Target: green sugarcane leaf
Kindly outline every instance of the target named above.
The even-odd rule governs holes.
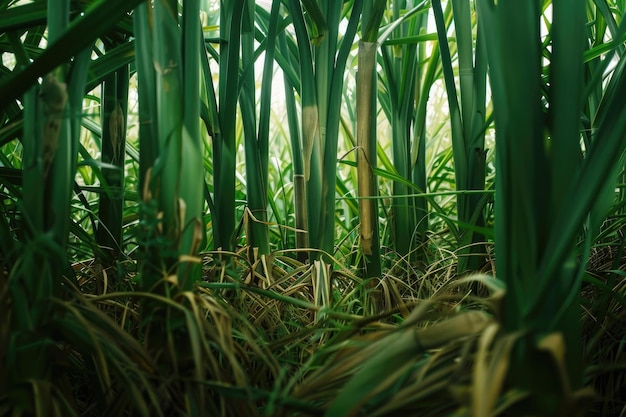
[[[33,85],[38,77],[42,77],[63,63],[69,61],[71,57],[88,47],[114,25],[124,16],[144,0],[99,0],[82,16],[74,20],[66,30],[39,56],[28,66],[13,73],[0,83],[0,109],[4,109],[11,101],[17,98]]]

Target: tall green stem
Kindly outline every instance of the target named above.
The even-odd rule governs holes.
[[[489,0],[478,0],[478,14],[485,24],[478,26],[486,42],[495,117],[497,154],[496,165],[496,236],[497,274],[507,285],[504,322],[508,332],[524,331],[528,336],[519,341],[512,359],[510,377],[512,384],[531,393],[531,397],[539,402],[528,401],[526,415],[556,415],[563,396],[562,386],[579,387],[581,383],[579,294],[588,248],[584,249],[581,264],[573,250],[583,230],[586,236],[594,236],[606,207],[605,201],[615,193],[614,182],[620,158],[626,147],[626,74],[617,68],[603,85],[603,104],[595,115],[596,138],[582,152],[580,132],[583,90],[593,90],[604,74],[583,88],[585,4],[556,0],[552,4],[552,25],[550,29],[549,82],[545,83],[543,39],[540,29],[541,10],[538,2],[524,3],[511,0],[500,1],[496,4]],[[555,383],[554,367],[559,367],[566,379]],[[542,112],[544,99],[550,105],[547,115]]]
[[[219,106],[220,136],[214,139],[214,188],[216,205],[213,217],[214,240],[216,248],[227,250],[234,250],[235,218],[235,181],[236,159],[236,129],[237,99],[239,91],[240,73],[239,61],[241,41],[242,20],[244,7],[244,0],[226,0],[220,9],[220,31]]]

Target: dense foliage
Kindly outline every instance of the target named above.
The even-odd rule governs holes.
[[[625,0],[344,0],[46,0],[0,0],[0,311],[0,416],[318,416],[621,416],[626,414],[626,258],[625,254],[626,34]]]

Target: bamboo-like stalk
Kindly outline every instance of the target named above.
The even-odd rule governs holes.
[[[265,47],[265,59],[261,89],[261,100],[259,114],[258,135],[256,124],[255,101],[254,52],[253,48],[254,34],[254,25],[253,4],[248,4],[248,12],[244,18],[245,25],[242,37],[242,61],[245,77],[242,87],[241,105],[245,144],[247,193],[249,207],[254,217],[248,221],[249,229],[248,244],[252,247],[257,248],[260,254],[265,255],[269,254],[269,232],[267,222],[267,194],[269,149],[270,111],[273,73],[274,54],[278,29],[280,2],[274,2],[271,9]]]
[[[101,113],[102,127],[102,161],[107,164],[113,165],[114,168],[106,167],[102,168],[102,176],[107,185],[106,192],[101,194],[98,209],[99,224],[95,234],[97,243],[104,249],[105,258],[101,260],[105,268],[113,266],[115,261],[119,259],[122,243],[122,220],[124,200],[124,175],[125,155],[127,102],[129,82],[129,67],[127,65],[106,77],[102,89]]]
[[[531,405],[528,414],[556,415],[561,404],[561,384],[576,390],[581,384],[580,355],[580,315],[578,299],[584,263],[578,263],[572,250],[584,225],[589,240],[600,225],[600,212],[606,212],[605,198],[613,196],[616,172],[620,158],[626,148],[626,73],[616,68],[605,85],[602,105],[597,111],[594,121],[595,136],[583,153],[580,144],[581,111],[584,90],[592,90],[604,73],[583,88],[585,4],[556,0],[552,2],[552,24],[547,42],[551,47],[549,74],[550,90],[542,97],[544,82],[542,39],[540,28],[541,10],[538,3],[524,4],[514,1],[501,1],[496,4],[487,0],[477,2],[479,17],[485,21],[479,28],[486,41],[495,117],[497,154],[496,209],[496,247],[498,276],[507,284],[505,327],[508,332],[530,332],[530,337],[521,339],[514,348],[510,374],[512,383],[539,398],[553,398],[538,410]],[[562,356],[563,379],[559,384],[540,385],[553,376],[544,366],[528,366],[540,351],[545,352],[548,340],[554,346],[554,337],[542,339],[553,331],[563,335],[565,352]],[[542,98],[549,102],[549,120],[542,112]],[[583,261],[588,253],[588,246],[583,252]],[[580,190],[596,190],[591,194]]]
[[[374,201],[366,198],[376,195],[376,191],[372,167],[375,154],[371,149],[372,138],[375,131],[372,126],[373,114],[375,114],[374,99],[374,78],[377,48],[377,42],[359,42],[357,89],[357,161],[359,196],[359,212],[361,224],[361,244],[364,255],[369,256],[373,255],[372,248],[378,215]]]
[[[438,59],[439,55],[438,44],[431,45],[432,49],[428,52],[426,42],[420,42],[417,46],[417,56],[418,68],[415,74],[415,107],[413,135],[413,140],[410,147],[410,163],[412,167],[412,180],[418,190],[427,191],[428,187],[426,148],[427,137],[426,132],[426,119],[428,102],[432,86],[436,80],[440,67]],[[428,262],[426,247],[428,232],[430,228],[429,220],[428,203],[426,198],[414,197],[412,201],[416,218],[417,255],[421,262]],[[428,15],[422,12],[418,17],[417,25],[420,34],[426,33]]]
[[[261,152],[262,144],[258,142],[257,135],[256,90],[254,46],[254,3],[249,0],[244,0],[241,27],[241,73],[239,103],[245,148],[246,192],[249,212],[244,213],[245,232],[249,247],[249,257],[254,263],[254,253],[268,254],[269,250],[269,239],[266,221],[267,206],[266,199],[267,194],[265,190],[267,181],[263,171],[263,165]]]
[[[307,1],[306,6],[315,10],[311,15],[317,17],[320,21],[314,21],[316,28],[328,28],[324,36],[319,35],[310,41],[302,10],[298,1],[290,0],[289,5],[298,45],[300,69],[300,90],[302,110],[302,146],[306,189],[307,217],[307,227],[309,247],[322,249],[325,253],[332,253],[334,244],[335,210],[335,188],[337,164],[337,147],[345,65],[356,32],[362,6],[362,1],[353,2],[346,31],[339,44],[339,23],[342,18],[342,4],[338,2],[323,1],[316,3]],[[314,252],[310,254],[313,259],[319,256],[318,252]],[[316,10],[319,6],[321,13]]]
[[[145,240],[146,261],[144,265],[144,284],[148,290],[160,280],[164,268],[176,273],[181,290],[188,290],[199,277],[199,266],[194,258],[204,237],[201,218],[203,205],[203,147],[200,135],[200,68],[201,34],[199,20],[199,5],[196,1],[188,2],[183,10],[183,28],[178,24],[178,5],[176,1],[160,1],[155,3],[153,9],[138,9],[135,24],[136,31],[140,96],[140,117],[146,117],[147,124],[139,134],[156,133],[156,139],[143,136],[139,139],[144,153],[139,162],[145,164],[139,171],[145,173],[143,193],[147,230],[150,235]],[[153,246],[156,241],[163,242],[158,246]],[[150,20],[149,11],[154,14]]]
[[[23,186],[30,191],[23,194],[24,210],[25,218],[31,229],[31,234],[36,235],[44,232],[44,220],[43,211],[44,207],[43,168],[41,155],[43,150],[41,135],[41,130],[37,128],[38,108],[38,102],[37,98],[38,88],[34,87],[24,95],[24,120],[23,143],[24,152],[23,163]]]
[[[158,155],[158,138],[156,132],[156,121],[155,75],[152,70],[152,39],[150,35],[151,6],[143,5],[136,8],[133,15],[133,28],[136,36],[134,45],[136,58],[135,60],[138,91],[143,91],[138,101],[139,137],[139,188],[140,196],[145,199],[146,182],[151,168]]]
[[[24,137],[23,211],[27,227],[27,241],[12,273],[8,285],[12,300],[13,315],[10,324],[14,337],[8,353],[13,359],[6,372],[8,386],[18,386],[30,380],[43,380],[51,371],[49,344],[37,341],[42,330],[50,321],[52,308],[50,300],[61,292],[61,272],[67,265],[67,259],[64,253],[69,233],[70,198],[73,176],[71,160],[72,143],[71,130],[68,115],[68,91],[64,72],[60,68],[44,77],[41,86],[29,90],[24,97]],[[60,38],[68,23],[69,15],[69,0],[51,0],[47,3],[49,40],[53,42]],[[76,80],[83,80],[78,73]]]
[[[154,288],[156,284],[161,278],[161,265],[162,261],[159,249],[150,243],[155,241],[157,228],[159,227],[158,210],[153,189],[152,173],[159,154],[159,142],[157,121],[156,76],[153,65],[152,12],[151,4],[145,4],[135,9],[133,16],[133,27],[135,35],[135,45],[137,80],[137,88],[140,93],[138,99],[139,139],[139,191],[142,202],[140,215],[143,219],[144,225],[143,229],[144,237],[141,249],[144,253],[144,258],[138,267],[142,272],[141,288],[149,290]]]
[[[200,61],[199,54],[203,51],[202,44],[199,0],[189,0],[184,3],[182,36],[183,54],[182,92],[183,96],[183,120],[181,142],[180,158],[177,162],[177,185],[179,205],[178,210],[181,232],[178,244],[179,260],[181,255],[191,257],[192,261],[182,264],[178,276],[180,285],[185,290],[190,290],[194,284],[201,276],[201,266],[198,260],[193,258],[197,256],[201,243],[206,240],[203,219],[203,205],[204,167],[203,162],[204,146],[200,132]]]
[[[476,42],[476,53],[473,46],[473,27],[469,3],[462,1],[454,1],[449,3],[445,14],[452,13],[457,41],[457,50],[459,78],[459,91],[457,91],[452,66],[452,57],[447,40],[447,27],[440,1],[434,1],[433,7],[441,53],[442,64],[451,118],[451,131],[455,169],[456,190],[484,190],[485,178],[484,126],[485,125],[486,65],[480,42]],[[475,244],[480,240],[480,236],[471,228],[483,226],[483,216],[480,195],[471,195],[459,194],[457,198],[458,218],[464,228],[471,227],[461,233],[458,273],[462,274],[469,270],[478,268],[482,261],[475,255],[485,251]]]
[[[321,151],[318,103],[313,66],[313,60],[311,48],[300,3],[296,0],[289,0],[289,11],[294,25],[298,46],[300,69],[301,125],[302,145],[301,145],[304,176],[305,192],[306,198],[300,198],[306,205],[307,234],[308,240],[307,247],[315,248],[319,246],[317,237],[320,228],[319,209],[319,203],[321,199],[321,180],[319,176],[321,169]]]
[[[184,226],[182,219],[179,213],[181,208],[179,198],[179,178],[182,161],[182,145],[184,111],[182,75],[184,71],[181,50],[182,39],[178,24],[178,3],[174,0],[159,0],[154,3],[153,15],[154,23],[152,29],[154,66],[156,73],[156,82],[157,134],[159,141],[159,148],[158,157],[162,165],[156,169],[153,175],[153,185],[160,209],[163,213],[163,225],[164,233],[171,242],[176,242]]]
[[[156,0],[152,7],[139,11],[135,22],[138,51],[140,83],[139,98],[144,101],[146,113],[150,127],[140,133],[156,133],[156,142],[148,138],[141,138],[141,146],[149,148],[141,162],[148,164],[141,170],[146,173],[143,194],[142,214],[143,232],[142,250],[146,260],[142,266],[141,288],[165,297],[166,303],[153,299],[142,300],[142,311],[146,318],[145,343],[148,349],[164,349],[172,354],[165,361],[165,365],[177,370],[186,368],[197,381],[205,380],[204,369],[200,364],[198,329],[187,311],[179,305],[201,276],[201,264],[197,255],[204,237],[203,211],[204,193],[203,141],[200,132],[200,85],[201,53],[205,52],[201,34],[199,0],[187,0],[182,7],[182,21],[179,22],[179,2],[175,0]],[[205,390],[192,387],[183,393],[186,413],[205,415]],[[181,343],[180,335],[188,336]]]
[[[296,104],[294,86],[283,69],[283,77],[285,93],[285,104],[290,137],[291,149],[291,154],[293,166],[293,179],[294,195],[295,239],[296,249],[303,249],[308,247],[306,204],[305,178],[303,156]],[[286,36],[283,31],[279,36],[279,44],[282,54],[286,56],[291,69],[295,64],[295,58],[289,53]],[[297,254],[299,261],[305,261],[308,256],[303,250]]]
[[[320,114],[327,114],[325,125],[320,118],[321,129],[323,150],[322,181],[321,218],[321,227],[319,239],[319,246],[325,253],[333,253],[335,241],[335,211],[336,202],[337,164],[341,103],[343,95],[346,64],[357,32],[363,6],[363,1],[355,1],[349,11],[348,23],[340,43],[337,38],[341,18],[341,8],[333,9],[335,2],[328,2],[333,4],[326,14],[329,26],[328,39],[329,44],[334,45],[328,52],[329,66],[319,65],[316,60],[316,78],[320,72],[328,71],[328,75],[322,75],[322,80],[328,76],[330,81],[326,95],[320,102],[326,104],[320,108]]]
[[[204,94],[201,94],[201,117],[205,126],[207,135],[211,137],[214,148],[206,158],[210,158],[215,159],[214,155],[218,151],[221,140],[221,130],[217,99],[213,82],[213,76],[209,62],[209,54],[212,49],[210,45],[205,42],[200,54],[200,61],[202,80],[202,85]],[[208,183],[205,183],[204,188],[205,199],[210,213],[215,214],[216,207],[210,192]],[[215,176],[217,170],[214,165],[211,170]],[[216,230],[213,226],[213,236],[215,236]],[[203,101],[206,100],[206,105]]]
[[[360,198],[359,203],[360,232],[361,246],[365,261],[365,277],[380,277],[381,272],[380,245],[378,230],[378,205],[376,199],[368,199],[378,195],[378,189],[373,171],[376,164],[376,83],[375,68],[377,60],[378,44],[377,40],[379,27],[386,7],[386,0],[365,2],[362,19],[366,24],[362,26],[362,39],[359,43],[358,57],[356,122],[358,193]]]
[[[244,0],[233,0],[224,3],[220,10],[220,74],[218,99],[219,103],[220,136],[214,138],[213,143],[214,173],[215,213],[213,213],[213,225],[215,246],[227,251],[234,249],[235,221],[235,180],[236,158],[236,125],[237,101],[240,78],[239,59],[241,43],[241,29]]]
[[[137,89],[143,92],[138,101],[139,143],[139,168],[138,179],[140,196],[145,200],[146,182],[151,167],[156,159],[158,151],[155,118],[156,120],[155,97],[155,75],[152,69],[152,39],[150,35],[150,17],[151,9],[147,4],[136,8],[133,14],[133,29],[136,36],[134,44],[136,57],[135,61],[137,81]]]
[[[423,89],[418,84],[420,71],[417,60],[418,45],[412,41],[385,46],[381,50],[381,59],[385,88],[381,96],[381,103],[389,104],[385,108],[392,128],[392,144],[393,166],[398,175],[410,183],[415,177],[421,185],[425,186],[425,144],[418,141],[425,140],[425,136],[411,138],[411,132],[419,125],[423,133],[425,117],[425,110],[422,114],[423,120],[415,120],[416,112],[420,107],[417,94]],[[425,261],[424,256],[415,250],[418,243],[423,243],[423,236],[418,236],[428,228],[428,222],[425,217],[426,205],[424,200],[407,197],[411,189],[406,183],[395,181],[393,185],[393,198],[391,207],[393,247],[400,256],[409,256],[414,261]],[[381,35],[383,41],[393,34],[390,40],[415,37],[420,34],[427,22],[423,13],[427,10],[423,1],[404,15],[399,14],[406,8],[406,1],[395,0],[393,4],[393,21],[391,28]],[[431,85],[426,83],[423,88],[427,93]],[[427,100],[422,94],[419,100]],[[408,21],[406,16],[411,16]],[[419,13],[417,17],[413,15]]]

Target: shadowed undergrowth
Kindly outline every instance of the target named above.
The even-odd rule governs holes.
[[[23,415],[79,415],[190,415],[247,415],[251,416],[420,415],[434,416],[525,415],[532,403],[526,393],[507,388],[506,368],[515,343],[523,334],[504,334],[500,327],[504,290],[502,283],[485,274],[459,278],[452,274],[453,259],[440,259],[440,266],[411,280],[387,276],[371,287],[347,269],[331,268],[321,262],[305,265],[279,252],[251,263],[238,253],[228,268],[218,261],[225,253],[214,252],[203,254],[204,278],[190,291],[176,293],[172,298],[136,291],[132,272],[112,288],[106,282],[109,271],[98,270],[97,264],[75,264],[78,285],[67,280],[63,297],[49,300],[50,322],[32,341],[44,345],[54,362],[49,380],[30,380],[27,385],[8,387],[0,405],[2,414],[19,412],[10,405],[21,404]],[[561,415],[618,415],[623,409],[623,326],[625,281],[621,276],[609,283],[595,270],[583,290],[586,372],[586,389],[572,393],[565,389],[559,403]],[[553,383],[563,383],[559,338],[555,334],[538,347],[539,358],[552,368]],[[12,351],[12,339],[29,335],[8,336],[6,325],[1,330],[3,355],[18,360],[28,353]],[[3,276],[0,301],[7,312],[12,302]],[[591,266],[602,267],[599,257]]]

